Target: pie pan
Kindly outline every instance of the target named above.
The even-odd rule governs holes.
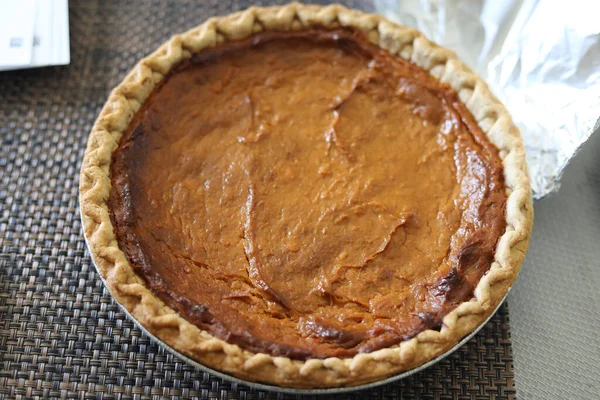
[[[294,3],[284,6],[250,9],[224,17],[214,18],[183,34],[175,36],[152,54],[139,62],[133,70],[111,94],[92,130],[81,169],[80,190],[80,207],[84,234],[95,266],[112,296],[145,332],[203,369],[229,379],[238,379],[252,386],[265,389],[317,393],[379,384],[407,376],[446,356],[480,329],[504,300],[517,275],[529,242],[533,218],[531,192],[522,139],[504,106],[492,95],[484,81],[460,62],[452,52],[428,41],[418,31],[394,24],[377,15],[367,14],[337,5],[322,7]],[[506,196],[504,218],[506,227],[498,237],[487,272],[476,282],[471,300],[462,302],[443,316],[438,329],[430,327],[407,337],[400,343],[347,357],[330,356],[300,359],[274,353],[249,350],[210,334],[185,318],[153,293],[133,268],[116,235],[108,203],[111,192],[111,168],[113,157],[125,132],[150,95],[177,66],[194,55],[228,42],[242,41],[263,31],[286,32],[316,29],[350,29],[358,32],[373,45],[415,68],[425,71],[447,90],[452,90],[458,107],[464,108],[495,150],[502,164],[504,192]],[[473,258],[467,245],[466,258]]]

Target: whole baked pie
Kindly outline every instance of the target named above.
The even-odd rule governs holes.
[[[416,31],[389,22],[382,18],[337,6],[321,7],[292,4],[283,7],[257,8],[211,20],[171,40],[140,63],[112,93],[92,130],[81,173],[81,207],[84,229],[94,260],[112,295],[150,332],[182,353],[210,367],[244,379],[290,387],[330,387],[362,384],[416,367],[445,352],[485,320],[503,298],[515,278],[526,250],[532,225],[532,206],[523,143],[505,108],[491,94],[485,84],[448,51],[428,41]]]

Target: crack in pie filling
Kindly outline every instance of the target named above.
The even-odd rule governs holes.
[[[313,28],[294,32],[267,31],[201,51],[175,67],[146,100],[123,134],[110,166],[111,188],[107,202],[118,243],[134,270],[155,295],[191,323],[217,337],[249,351],[298,359],[348,357],[395,345],[426,330],[440,328],[444,316],[473,296],[476,285],[492,264],[498,240],[506,230],[506,194],[502,159],[454,91],[420,68],[373,45],[358,30]]]

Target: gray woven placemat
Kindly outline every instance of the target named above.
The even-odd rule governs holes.
[[[245,7],[247,2],[189,1],[168,1],[135,2],[70,1],[71,66],[0,73],[0,309],[0,398],[158,399],[163,398],[270,399],[288,396],[250,390],[243,386],[223,381],[186,364],[143,335],[111,299],[95,272],[82,238],[77,206],[77,177],[89,130],[109,91],[139,59],[173,34],[194,26],[209,17]],[[459,351],[426,371],[394,384],[337,398],[376,399],[515,399],[507,307],[503,307],[484,329]],[[346,2],[358,8],[368,7],[368,2]]]

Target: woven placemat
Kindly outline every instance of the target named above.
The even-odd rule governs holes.
[[[163,398],[241,399],[289,398],[282,395],[257,391],[219,379],[186,364],[141,333],[113,301],[95,272],[82,237],[77,205],[78,172],[90,129],[109,91],[139,59],[172,35],[196,25],[208,17],[246,7],[246,2],[192,1],[153,1],[144,3],[124,1],[70,1],[71,66],[0,73],[0,248],[0,398],[158,399]],[[505,305],[475,338],[454,354],[426,371],[394,384],[337,398],[376,399],[514,399],[512,358],[507,309]],[[348,6],[368,8],[368,2],[348,2]]]

